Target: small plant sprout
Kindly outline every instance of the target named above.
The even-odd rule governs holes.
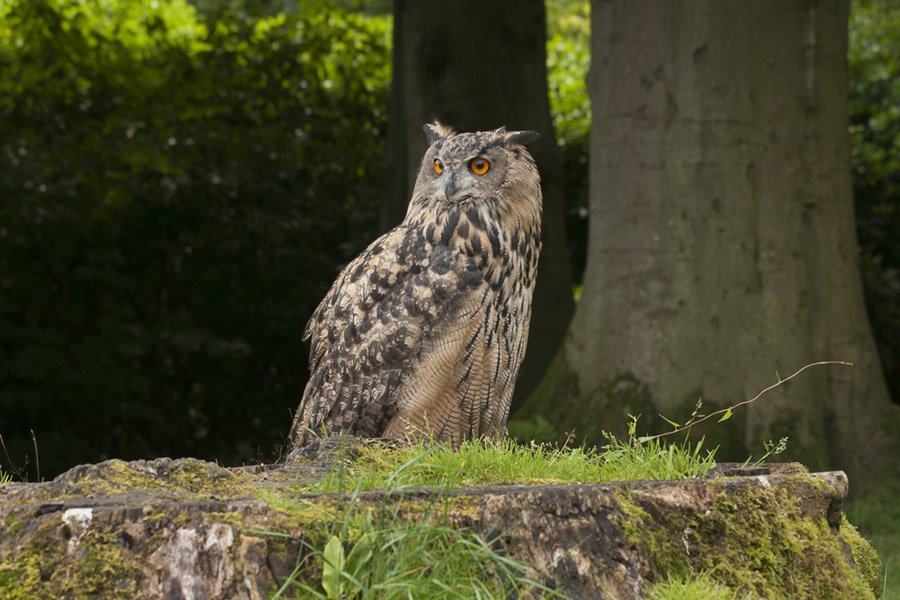
[[[765,451],[763,455],[750,466],[756,467],[762,465],[770,456],[779,455],[783,453],[788,448],[788,437],[783,437],[776,443],[770,439],[763,442],[764,450]],[[744,467],[749,466],[752,456],[742,463]]]

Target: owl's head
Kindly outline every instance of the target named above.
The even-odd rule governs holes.
[[[534,131],[508,131],[503,127],[490,131],[458,133],[445,125],[435,122],[424,126],[424,130],[429,143],[417,179],[412,202],[425,201],[447,205],[459,205],[517,195],[534,196],[540,201],[539,175],[533,159],[523,145],[540,137]]]

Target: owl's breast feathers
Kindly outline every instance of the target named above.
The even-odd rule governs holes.
[[[514,381],[525,350],[540,240],[539,222],[519,223],[504,229],[488,206],[458,207],[409,219],[375,241],[343,270],[305,327],[304,339],[311,339],[310,378],[292,428],[293,447],[303,446],[310,432],[316,435],[349,432],[362,437],[401,437],[417,430],[437,439],[455,440],[489,433],[505,423]]]

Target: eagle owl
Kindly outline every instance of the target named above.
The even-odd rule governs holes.
[[[517,374],[525,352],[541,239],[542,199],[538,169],[524,145],[539,136],[533,132],[500,130],[459,134],[438,122],[424,126],[428,144],[404,222],[376,240],[344,268],[308,322],[303,337],[311,340],[310,376],[292,426],[292,449],[304,445],[312,436],[350,433],[362,437],[405,438],[412,435],[459,444],[462,440],[485,435],[503,435]]]

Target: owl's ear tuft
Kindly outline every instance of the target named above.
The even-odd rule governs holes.
[[[427,123],[422,127],[429,145],[455,134],[456,131],[436,120],[432,123]]]
[[[518,144],[525,145],[534,141],[540,137],[540,133],[533,131],[526,130],[524,131],[516,131],[505,134],[504,138],[504,142],[508,144]]]

